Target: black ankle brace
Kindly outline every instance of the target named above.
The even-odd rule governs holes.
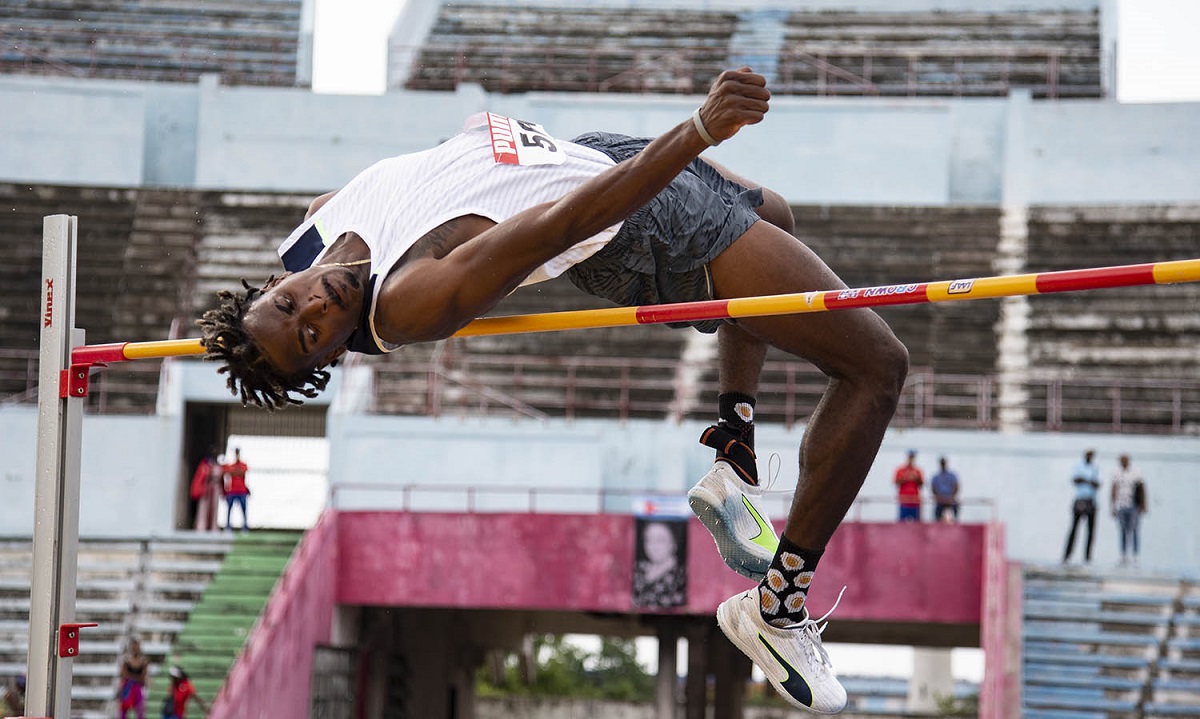
[[[706,429],[699,440],[704,445],[717,450],[716,460],[725,462],[730,465],[743,481],[753,485],[758,485],[756,457],[754,451],[747,443],[743,441],[740,435],[721,425],[713,425]]]

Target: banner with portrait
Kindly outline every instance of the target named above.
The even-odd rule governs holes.
[[[675,515],[649,515],[636,517],[634,522],[635,540],[635,551],[633,568],[632,601],[634,606],[646,608],[669,608],[687,605],[688,578],[687,571],[687,534],[688,520]]]

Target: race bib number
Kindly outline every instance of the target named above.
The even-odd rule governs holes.
[[[538,124],[506,117],[488,112],[487,117],[495,163],[522,165],[559,165],[565,162],[566,155],[557,142]]]

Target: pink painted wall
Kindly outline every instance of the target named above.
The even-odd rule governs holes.
[[[633,517],[625,515],[465,514],[381,512],[341,512],[338,524],[337,602],[343,604],[575,610],[615,612],[634,611],[630,600],[634,541]],[[825,612],[844,585],[848,587],[835,616],[842,619],[939,623],[978,623],[981,617],[985,526],[979,525],[848,523],[839,528],[822,561],[811,597],[815,612]],[[679,612],[711,615],[719,602],[753,585],[724,566],[708,533],[697,520],[689,521],[689,604]]]
[[[334,609],[337,575],[337,512],[326,511],[315,526],[305,534],[276,586],[259,622],[254,628],[212,706],[209,719],[292,719],[308,716],[312,664],[315,645],[329,643]]]
[[[1021,698],[1021,599],[1023,591],[1019,567],[1005,557],[1004,527],[998,523],[988,526],[985,538],[985,563],[983,615],[981,625],[981,642],[985,655],[985,670],[980,692],[980,719],[1016,719],[1020,716]]]
[[[632,612],[631,582],[634,547],[634,518],[627,515],[458,514],[327,511],[302,540],[213,705],[210,719],[289,719],[307,715],[314,647],[329,642],[335,604]],[[811,596],[817,612],[831,606],[843,584],[848,587],[836,614],[841,619],[930,623],[979,623],[986,614],[984,643],[993,646],[1004,627],[1007,593],[983,602],[986,568],[989,593],[1001,582],[998,566],[1006,566],[1000,528],[977,525],[849,523],[842,526],[827,549]],[[753,584],[724,567],[705,528],[695,520],[689,521],[689,604],[672,612],[711,615],[719,602]],[[984,692],[1007,689],[1012,677],[988,674]]]

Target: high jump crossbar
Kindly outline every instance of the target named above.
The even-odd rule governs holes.
[[[482,318],[475,320],[456,333],[455,337],[527,333],[623,326],[821,312],[853,308],[932,303],[1033,295],[1145,285],[1159,285],[1200,281],[1200,258],[1036,273],[912,283],[680,303],[567,311]],[[87,366],[139,359],[204,354],[200,339],[188,339],[118,343],[77,347],[72,354],[72,365]]]

